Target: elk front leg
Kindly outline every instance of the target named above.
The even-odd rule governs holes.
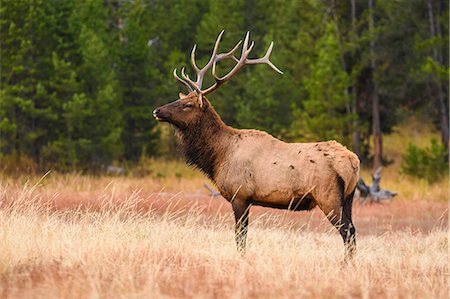
[[[249,214],[250,204],[246,200],[242,200],[235,198],[232,202],[232,207],[234,212],[235,220],[235,236],[237,248],[238,252],[243,253],[245,252],[246,245],[247,231],[248,233]]]

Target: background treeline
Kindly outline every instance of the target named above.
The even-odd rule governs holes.
[[[382,162],[382,134],[390,131],[403,115],[414,112],[432,120],[441,133],[440,143],[448,149],[448,0],[353,0],[349,1],[285,0],[149,0],[145,1],[133,0],[2,0],[0,11],[1,57],[0,124],[0,157],[28,161],[41,168],[55,168],[61,170],[96,170],[115,161],[137,162],[141,157],[171,154],[175,147],[168,126],[162,126],[152,119],[151,112],[158,105],[174,100],[183,87],[171,77],[173,69],[189,64],[189,53],[194,43],[198,45],[197,56],[202,64],[206,62],[218,33],[226,29],[220,51],[227,51],[249,30],[255,43],[254,55],[262,56],[272,39],[275,44],[272,60],[284,73],[282,77],[265,66],[250,67],[209,96],[226,123],[234,126],[263,129],[285,140],[311,141],[337,139],[355,151],[363,161],[376,167]]]

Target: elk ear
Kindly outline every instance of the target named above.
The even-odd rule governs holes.
[[[202,108],[203,106],[203,95],[201,93],[198,95],[198,99],[199,107]]]
[[[187,95],[186,95],[181,92],[179,92],[179,98],[181,99],[187,97]]]

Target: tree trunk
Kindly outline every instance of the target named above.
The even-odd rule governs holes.
[[[121,17],[119,17],[117,23],[117,25],[119,33],[119,42],[122,46],[126,41],[125,35],[124,33],[125,27],[125,23],[123,18]]]
[[[347,64],[345,60],[344,53],[344,48],[342,38],[342,33],[339,24],[339,22],[336,9],[336,0],[332,0],[332,11],[333,19],[335,23],[339,49],[341,66],[345,73],[351,73],[351,71],[347,69]],[[344,90],[344,94],[346,95],[347,99],[353,99],[353,93],[352,95],[353,90],[352,86],[346,86]],[[347,101],[345,105],[346,109],[346,113],[349,115],[353,113],[351,105],[351,102]],[[348,128],[349,134],[352,134],[353,130],[353,123],[348,123]]]
[[[382,138],[380,122],[379,94],[378,91],[376,73],[376,64],[374,50],[375,46],[374,33],[374,19],[373,14],[374,0],[368,0],[369,12],[369,29],[371,34],[370,43],[370,63],[372,74],[372,83],[373,87],[372,94],[372,123],[373,153],[373,162],[372,166],[373,170],[375,170],[382,165]]]
[[[440,115],[441,139],[444,146],[448,149],[449,147],[449,123],[448,110],[446,98],[441,78],[437,77],[436,80],[437,95],[438,104]],[[432,37],[441,37],[441,32],[440,25],[435,22],[433,9],[432,0],[428,0],[427,2],[429,19],[430,23],[430,30]],[[438,47],[433,47],[433,59],[441,65],[443,65],[443,59],[441,51]]]
[[[351,107],[351,111],[354,116],[352,123],[352,148],[356,155],[361,159],[362,159],[360,146],[361,140],[359,129],[358,119],[357,102],[358,95],[356,78],[352,78],[352,89],[351,94],[352,98]],[[353,37],[357,37],[356,22],[356,0],[352,0],[351,3],[352,27]],[[353,49],[352,54],[354,58],[355,53]]]

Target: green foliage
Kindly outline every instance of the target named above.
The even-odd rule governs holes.
[[[173,69],[189,65],[189,52],[196,43],[198,65],[204,65],[209,58],[215,38],[222,29],[226,30],[219,51],[227,51],[250,30],[255,44],[251,58],[262,56],[272,40],[275,46],[270,60],[285,73],[281,76],[266,66],[249,66],[208,97],[227,124],[242,128],[258,128],[289,141],[335,139],[349,146],[353,131],[359,132],[368,154],[371,116],[371,97],[374,81],[379,88],[383,132],[388,132],[397,120],[396,109],[425,109],[432,119],[437,119],[438,111],[433,99],[437,98],[436,86],[442,86],[441,94],[448,91],[448,54],[448,35],[448,12],[441,1],[433,1],[436,24],[441,33],[431,37],[426,2],[417,0],[375,1],[375,30],[368,32],[367,0],[345,1],[286,0],[191,0],[119,1],[75,0],[55,1],[33,0],[3,0],[0,9],[0,155],[16,160],[32,161],[41,168],[55,168],[66,171],[98,169],[115,161],[136,163],[143,157],[173,154],[172,131],[161,128],[150,116],[154,108],[177,98],[178,91],[186,91],[172,76]],[[368,49],[371,41],[375,41],[376,70],[370,68]],[[219,75],[225,73],[233,66],[230,61],[218,64]],[[356,4],[356,20],[351,20],[351,2]],[[212,76],[206,76],[204,85],[213,84]],[[194,75],[188,66],[187,73]]]
[[[449,171],[448,164],[445,159],[448,159],[448,153],[445,147],[432,138],[430,147],[420,148],[413,144],[409,144],[406,155],[403,158],[401,169],[404,174],[415,177],[428,180],[428,182],[433,183],[438,181],[444,177]]]
[[[336,29],[333,23],[329,23],[326,27],[324,35],[316,42],[316,47],[315,52],[318,54],[309,61],[310,76],[304,79],[304,90],[307,95],[307,99],[302,102],[302,106],[298,107],[294,102],[293,108],[294,120],[292,124],[293,133],[300,135],[303,139],[312,141],[319,140],[335,139],[349,143],[346,138],[353,115],[346,110],[351,102],[346,90],[350,83],[349,75],[343,70],[339,60],[340,55],[340,51],[336,34]]]

